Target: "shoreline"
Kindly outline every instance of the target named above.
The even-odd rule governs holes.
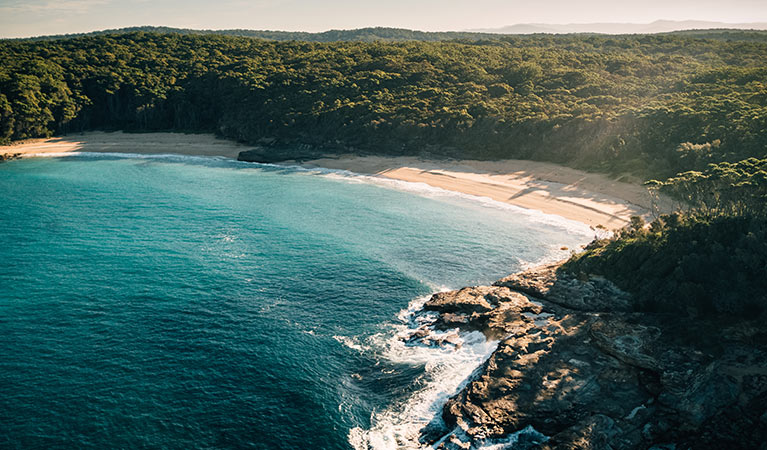
[[[422,183],[438,188],[493,200],[562,217],[596,227],[600,225],[611,230],[620,228],[629,223],[630,217],[635,215],[651,219],[651,197],[644,186],[611,180],[605,175],[586,172],[551,163],[522,160],[481,161],[473,160],[426,160],[415,157],[392,157],[343,155],[336,158],[327,157],[303,162],[303,167],[317,167],[343,170],[414,183]],[[671,207],[669,202],[660,209],[667,210]]]
[[[21,141],[4,146],[0,146],[0,154],[17,154],[23,158],[38,154],[80,152],[156,154],[167,153],[196,156],[220,156],[236,159],[240,152],[251,147],[233,141],[219,138],[211,134],[159,133],[134,133],[93,131],[84,133],[44,139],[33,139]]]
[[[608,229],[617,229],[627,224],[631,216],[637,215],[650,218],[651,198],[644,186],[611,180],[605,175],[586,172],[551,163],[522,160],[483,161],[469,160],[425,160],[415,157],[397,157],[340,155],[301,162],[287,161],[308,168],[329,168],[409,182],[426,184],[438,188],[493,200],[574,220],[592,227],[602,226]],[[47,153],[87,152],[157,154],[164,153],[198,156],[219,156],[236,159],[239,153],[252,147],[207,134],[157,133],[89,132],[80,134],[46,139],[35,139],[0,147],[0,155],[17,155],[22,158]]]

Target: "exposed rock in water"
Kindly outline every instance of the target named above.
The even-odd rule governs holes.
[[[326,153],[309,146],[305,146],[297,145],[297,146],[288,148],[270,147],[256,147],[252,149],[240,152],[237,159],[241,161],[264,163],[276,163],[288,161],[302,161],[316,159],[326,156]]]
[[[5,154],[0,154],[0,163],[15,159],[21,159],[21,153],[3,153]]]
[[[556,264],[507,277],[492,286],[473,287],[434,295],[424,306],[424,314],[440,313],[428,326],[436,330],[480,331],[501,341],[497,349],[468,385],[446,403],[441,414],[446,428],[436,431],[433,424],[423,431],[422,441],[443,449],[476,448],[487,442],[499,442],[519,431],[533,429],[549,438],[518,443],[514,448],[600,449],[693,448],[767,448],[767,326],[751,324],[727,328],[720,323],[669,316],[629,312],[630,297],[603,278],[575,277],[558,273]],[[430,334],[422,329],[417,341]]]

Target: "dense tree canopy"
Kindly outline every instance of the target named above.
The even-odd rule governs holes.
[[[763,218],[767,217],[767,159],[750,158],[736,163],[723,162],[718,164],[710,164],[705,171],[688,171],[662,182],[651,180],[646,184],[652,189],[680,200],[680,208],[699,217],[738,216],[746,216]]]
[[[736,163],[712,164],[703,172],[691,171],[682,173],[663,182],[651,181],[652,187],[685,202],[682,212],[661,216],[646,228],[639,217],[611,238],[593,241],[583,253],[573,256],[563,269],[575,272],[602,274],[635,294],[637,310],[664,311],[701,315],[718,314],[757,318],[767,310],[767,159],[750,158]]]
[[[660,217],[647,228],[630,227],[617,234],[611,239],[595,240],[581,253],[573,256],[562,269],[575,273],[603,275],[634,295],[635,309],[639,311],[668,312],[698,316],[713,315],[735,319],[757,319],[767,313],[767,220],[747,215],[706,217],[693,214],[674,214]]]
[[[414,154],[485,159],[524,158],[554,161],[588,169],[660,178],[682,171],[704,169],[709,163],[767,156],[767,44],[758,42],[711,40],[674,36],[502,36],[496,39],[459,42],[277,42],[230,36],[137,32],[42,41],[0,41],[0,140],[6,141],[93,129],[208,131],[249,143],[287,147],[303,144],[325,149],[390,154]]]

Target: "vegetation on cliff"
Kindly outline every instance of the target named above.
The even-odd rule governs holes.
[[[645,228],[640,218],[635,218],[630,226],[620,231],[613,238],[593,241],[583,253],[573,256],[562,268],[568,272],[600,274],[634,294],[635,308],[644,311],[664,311],[688,313],[695,315],[730,314],[754,318],[767,311],[767,159],[751,158],[740,162],[713,164],[701,172],[689,171],[663,182],[652,181],[648,183],[652,188],[683,201],[682,212],[661,216]]]
[[[414,154],[481,159],[518,158],[553,161],[592,170],[634,174],[646,178],[667,177],[683,170],[701,170],[709,163],[767,156],[767,43],[756,42],[708,40],[674,36],[502,36],[495,39],[460,42],[342,43],[278,42],[231,36],[136,32],[45,41],[0,41],[0,142],[93,129],[208,131],[248,143],[284,147],[306,144],[331,151],[339,149],[382,154]]]

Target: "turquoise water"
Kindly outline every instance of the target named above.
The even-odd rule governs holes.
[[[417,298],[441,289],[490,282],[526,264],[564,256],[561,246],[573,247],[588,241],[588,230],[535,213],[483,204],[416,185],[380,181],[348,174],[262,166],[210,158],[84,155],[70,157],[27,159],[0,164],[0,446],[4,448],[348,448],[352,445],[392,446],[386,434],[400,426],[398,433],[439,408],[436,399],[449,395],[489,348],[466,346],[477,354],[421,349],[408,356],[395,342],[399,318]]]

